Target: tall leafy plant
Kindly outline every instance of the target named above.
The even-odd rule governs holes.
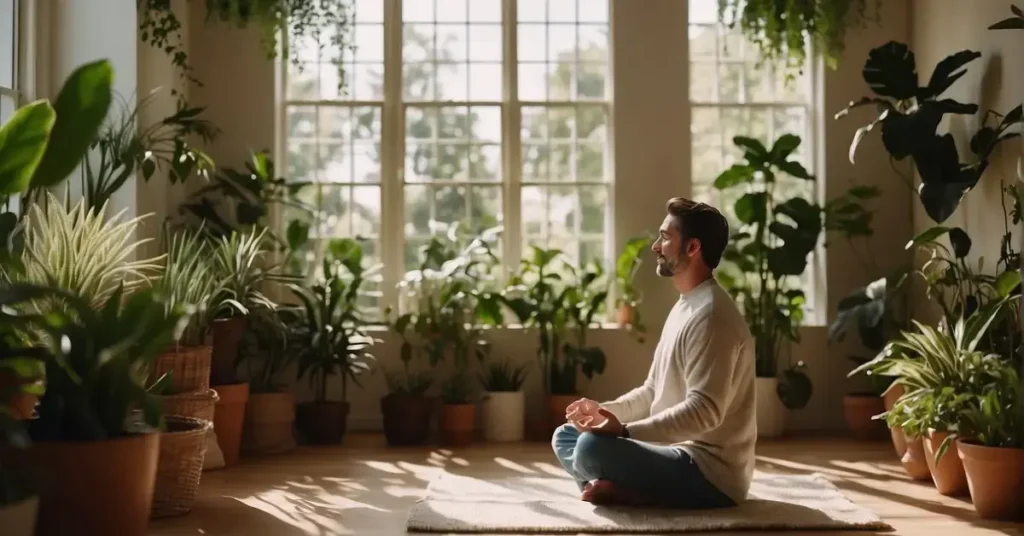
[[[783,135],[769,149],[756,139],[737,136],[732,142],[743,151],[744,161],[732,166],[717,177],[713,184],[716,189],[724,191],[739,189],[745,192],[736,201],[733,212],[740,225],[722,256],[729,265],[728,269],[719,271],[718,276],[724,287],[739,301],[755,340],[755,369],[758,377],[779,377],[778,363],[784,343],[800,341],[799,328],[803,320],[806,297],[797,280],[806,270],[809,256],[816,247],[823,230],[821,209],[802,197],[780,198],[778,175],[784,174],[800,180],[810,181],[815,179],[798,161],[789,159],[800,145],[801,139],[794,135]],[[803,381],[799,394],[791,392],[782,399],[792,407],[802,407],[810,397],[810,381]],[[807,378],[790,368],[787,378]]]
[[[837,119],[846,116],[853,109],[864,106],[874,106],[879,114],[872,122],[857,130],[850,147],[850,159],[852,163],[859,142],[877,126],[881,124],[881,138],[887,152],[896,162],[911,158],[922,181],[917,194],[926,212],[931,219],[940,224],[951,216],[966,193],[976,186],[989,163],[989,158],[999,143],[1020,134],[1007,131],[1021,120],[1021,107],[1015,108],[994,125],[983,125],[972,137],[970,146],[974,162],[963,162],[951,133],[939,135],[937,130],[945,115],[972,115],[978,112],[978,105],[942,97],[948,89],[966,73],[966,65],[982,56],[979,51],[963,50],[949,55],[936,65],[926,85],[919,86],[915,56],[906,44],[891,41],[870,51],[863,69],[864,78],[874,94],[853,102],[835,115]],[[909,178],[905,177],[908,187],[913,188]]]
[[[309,288],[295,284],[288,285],[301,302],[301,313],[290,332],[289,349],[295,353],[299,379],[308,378],[317,402],[325,402],[328,378],[336,375],[342,378],[342,400],[347,402],[348,386],[350,381],[360,387],[359,376],[370,370],[375,358],[367,349],[377,341],[368,335],[366,328],[368,323],[360,313],[358,302],[362,285],[366,282],[362,246],[354,240],[347,238],[350,254],[335,264],[325,260],[322,266],[323,281]]]
[[[617,259],[615,267],[615,281],[617,289],[616,308],[629,307],[629,322],[631,329],[642,335],[646,332],[638,307],[642,300],[641,294],[635,285],[634,280],[642,264],[642,255],[652,242],[650,238],[645,236],[630,239]]]
[[[603,267],[596,260],[580,270],[570,269],[571,277],[567,284],[565,299],[568,315],[568,326],[573,336],[566,338],[562,348],[561,359],[553,361],[551,372],[551,393],[571,395],[578,394],[577,378],[580,371],[589,380],[596,374],[603,374],[607,359],[602,347],[588,343],[588,333],[604,310],[609,295],[604,279]]]

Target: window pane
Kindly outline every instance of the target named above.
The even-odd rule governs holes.
[[[545,25],[541,24],[518,24],[518,58],[520,62],[528,62],[545,61],[547,52],[547,29]]]
[[[436,35],[437,59],[440,61],[446,61],[462,62],[467,60],[469,56],[468,43],[469,43],[468,28],[466,25],[440,24],[436,26]]]
[[[15,5],[15,0],[0,0],[0,87],[14,89],[16,66],[16,39],[17,15]]]
[[[717,25],[708,26],[691,24],[689,32],[689,52],[691,61],[699,59],[714,59],[717,45]]]
[[[469,42],[468,55],[470,60],[476,62],[502,62],[502,28],[500,25],[488,24],[471,24],[468,29]]]
[[[695,61],[690,63],[690,97],[692,101],[709,103],[717,101],[716,72],[716,65],[712,62]]]
[[[609,0],[578,0],[578,14],[580,22],[603,23],[608,23],[608,4]]]
[[[517,17],[520,22],[542,22],[547,20],[547,0],[518,0],[517,4]]]
[[[430,0],[404,0],[402,7],[402,17],[404,22],[432,22],[435,20],[434,9],[434,2]]]
[[[470,0],[469,5],[469,19],[471,23],[478,23],[482,22],[489,23],[500,23],[502,20],[502,4],[501,0]]]
[[[471,0],[433,0],[436,5],[436,20],[439,22],[465,22],[468,18],[468,7],[467,3]]]
[[[357,0],[355,3],[355,23],[383,22],[383,4],[385,0]]]

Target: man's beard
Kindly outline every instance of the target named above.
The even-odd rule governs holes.
[[[686,260],[681,257],[674,259],[659,255],[656,273],[662,277],[671,277],[686,267]]]

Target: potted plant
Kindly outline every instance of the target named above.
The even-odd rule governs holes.
[[[288,386],[280,381],[280,374],[294,363],[296,356],[290,343],[290,332],[300,319],[300,311],[292,308],[281,307],[276,310],[258,309],[252,313],[239,353],[239,359],[246,369],[251,392],[246,409],[243,437],[243,451],[258,454],[278,454],[290,452],[296,445],[293,432],[296,412],[294,397]]]
[[[799,330],[804,317],[805,293],[799,287],[798,279],[806,269],[809,257],[816,247],[824,226],[821,208],[799,196],[781,200],[777,194],[777,176],[784,174],[799,180],[811,181],[815,179],[798,161],[789,159],[802,142],[798,136],[787,133],[776,140],[770,149],[756,139],[735,136],[733,143],[744,152],[744,161],[732,166],[717,177],[713,186],[719,190],[741,189],[746,192],[736,200],[733,212],[740,225],[723,254],[724,265],[715,276],[741,306],[755,341],[758,434],[764,438],[781,435],[784,425],[784,408],[799,409],[807,404],[811,395],[811,382],[802,369],[802,362],[783,370],[780,378],[779,361],[785,345],[800,341]]]
[[[1019,507],[1024,501],[1024,406],[1020,405],[1021,381],[1013,361],[1001,356],[988,361],[990,382],[981,392],[974,393],[965,413],[957,442],[957,452],[963,463],[970,493],[976,512],[984,519],[1018,520],[1024,518],[1024,511]]]
[[[483,346],[478,354],[484,369],[480,376],[480,381],[484,391],[481,403],[481,417],[484,440],[491,442],[513,442],[520,441],[524,438],[525,404],[523,386],[528,370],[529,362],[515,368],[508,357],[501,361],[488,362],[493,347],[489,344]]]
[[[634,280],[642,263],[641,255],[651,244],[651,239],[647,237],[638,237],[629,240],[617,260],[615,277],[618,293],[616,297],[617,321],[620,327],[628,327],[642,335],[645,331],[645,327],[642,323],[638,307],[642,299],[641,295],[634,285]]]
[[[369,371],[374,358],[367,349],[378,341],[367,334],[366,327],[368,323],[359,307],[360,292],[370,273],[363,265],[363,246],[355,239],[345,239],[333,248],[340,253],[335,259],[325,259],[322,268],[323,281],[308,288],[294,284],[288,285],[302,303],[302,313],[290,335],[289,348],[296,354],[299,380],[307,376],[314,391],[314,400],[297,406],[297,421],[301,431],[310,442],[321,444],[337,444],[342,442],[347,428],[347,419],[350,407],[348,401],[348,385],[350,381],[359,386],[359,375]],[[341,401],[332,401],[327,399],[327,381],[334,374],[341,377]]]
[[[244,422],[250,386],[237,375],[238,348],[246,327],[246,318],[257,308],[275,309],[276,305],[262,293],[262,285],[274,279],[272,272],[265,266],[264,231],[236,232],[214,238],[212,260],[214,271],[221,283],[218,295],[214,299],[214,320],[212,326],[213,345],[210,383],[219,395],[215,413],[214,431],[226,465],[232,465],[239,460]]]
[[[149,372],[158,353],[173,341],[187,317],[180,309],[169,313],[151,289],[142,289],[127,297],[120,287],[95,309],[90,299],[61,290],[38,292],[19,301],[8,317],[39,332],[48,351],[54,358],[46,360],[46,390],[38,404],[38,417],[27,424],[32,446],[8,459],[40,472],[41,496],[38,533],[43,535],[80,533],[142,536],[148,529],[159,453],[161,418],[160,402],[155,393],[165,387],[166,377],[148,386]],[[44,316],[29,312],[39,303],[60,303]]]
[[[943,321],[940,329],[914,321],[916,331],[903,333],[901,338],[890,342],[882,354],[850,373],[868,372],[896,377],[895,381],[904,387],[905,392],[884,415],[891,426],[901,426],[908,437],[921,437],[931,475],[939,493],[950,496],[967,495],[969,489],[963,464],[956,454],[945,455],[956,438],[973,395],[981,392],[989,383],[987,371],[1004,358],[979,350],[979,342],[1010,300],[1005,296],[964,317],[960,316],[953,327]]]

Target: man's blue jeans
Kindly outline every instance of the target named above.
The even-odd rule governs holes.
[[[553,449],[563,468],[575,479],[581,490],[587,482],[600,479],[609,481],[617,486],[650,499],[656,506],[674,508],[705,509],[735,506],[735,502],[708,482],[690,456],[680,449],[655,445],[630,439],[578,431],[572,424],[566,423],[558,428],[552,438]]]

